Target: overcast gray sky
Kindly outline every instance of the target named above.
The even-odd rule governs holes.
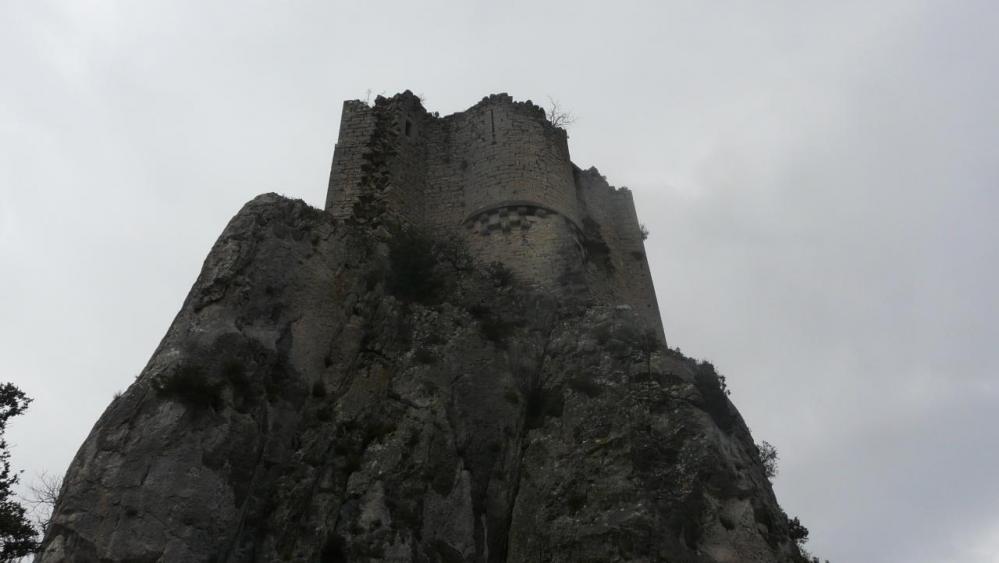
[[[613,184],[630,186],[651,236],[647,243],[668,340],[692,356],[710,359],[728,378],[733,398],[758,439],[773,442],[781,454],[777,496],[813,533],[808,549],[835,562],[998,562],[999,556],[999,388],[996,384],[999,298],[999,3],[993,2],[491,2],[9,1],[0,4],[0,379],[16,382],[36,400],[10,431],[15,464],[34,473],[61,473],[114,392],[127,387],[142,368],[179,308],[215,238],[244,201],[272,190],[322,206],[342,100],[409,89],[425,96],[428,109],[446,114],[465,109],[490,92],[541,102],[550,94],[580,117],[569,131],[572,159],[583,168],[596,165]]]

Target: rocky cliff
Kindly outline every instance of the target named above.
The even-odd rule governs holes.
[[[301,202],[265,194],[248,203],[226,227],[166,336],[137,380],[107,408],[71,464],[39,561],[443,561],[668,561],[673,562],[796,561],[800,558],[750,435],[710,364],[695,362],[665,347],[657,333],[644,330],[628,307],[601,306],[532,292],[501,266],[476,264],[454,241],[433,241],[412,233],[351,226]]]

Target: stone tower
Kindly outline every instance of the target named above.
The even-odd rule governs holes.
[[[402,222],[440,235],[461,234],[475,256],[486,262],[498,261],[507,265],[519,278],[541,289],[582,294],[595,302],[630,305],[655,329],[662,329],[638,219],[630,190],[612,188],[594,167],[584,171],[571,162],[565,130],[550,124],[543,109],[529,102],[516,102],[507,94],[490,95],[465,111],[443,117],[427,112],[418,97],[407,91],[389,98],[378,97],[373,106],[358,100],[344,102],[338,141],[334,153],[326,206],[338,219],[358,218],[358,203],[374,202]]]

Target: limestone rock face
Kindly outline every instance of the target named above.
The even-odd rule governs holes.
[[[655,344],[628,307],[598,306],[537,294],[485,269],[454,260],[431,264],[432,276],[389,236],[336,222],[331,215],[273,194],[250,201],[226,227],[172,326],[137,380],[107,408],[71,464],[39,561],[421,561],[637,561],[716,562],[796,561],[800,559],[746,426],[726,396],[713,369]],[[421,294],[401,285],[407,274],[420,274]]]

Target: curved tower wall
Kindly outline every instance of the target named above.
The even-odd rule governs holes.
[[[466,111],[441,118],[426,112],[416,96],[406,92],[388,99],[379,97],[374,107],[358,101],[344,102],[339,138],[335,148],[326,206],[338,217],[349,217],[367,171],[370,176],[372,165],[383,166],[391,181],[387,196],[411,222],[422,226],[452,228],[479,215],[504,207],[530,205],[559,213],[580,228],[581,220],[565,132],[547,122],[542,109],[528,102],[515,102],[506,94],[490,96]]]
[[[350,100],[343,103],[338,139],[334,149],[331,171],[326,201],[326,206],[339,220],[349,216],[358,195],[363,174],[364,156],[369,150],[370,141],[375,129],[375,116],[372,108],[362,101]]]
[[[426,112],[419,98],[408,91],[389,98],[378,97],[373,107],[361,101],[345,102],[338,141],[334,152],[327,207],[338,219],[352,218],[359,194],[377,185],[377,197],[386,212],[411,225],[441,235],[463,235],[475,257],[484,262],[498,261],[507,265],[519,278],[538,287],[590,298],[597,302],[630,305],[661,330],[661,324],[637,216],[630,190],[612,188],[595,169],[582,171],[571,163],[565,131],[548,123],[542,109],[528,102],[516,102],[506,94],[491,95],[466,111],[443,117]]]
[[[661,318],[644,245],[644,239],[634,203],[632,192],[626,188],[613,188],[594,167],[587,170],[576,169],[576,184],[583,213],[599,228],[600,236],[607,246],[607,253],[603,268],[589,268],[587,284],[597,300],[603,302],[614,302],[631,305],[651,326],[655,326],[662,332]]]
[[[529,103],[513,101],[511,97],[501,94],[486,98],[465,112],[447,117],[446,121],[463,187],[464,214],[461,220],[469,247],[480,260],[503,262],[519,278],[540,287],[553,288],[583,261],[578,233],[581,220],[565,132],[547,122],[543,110]]]
[[[461,172],[464,186],[464,202],[467,218],[489,209],[516,203],[530,203],[558,212],[578,225],[580,221],[565,131],[546,122],[543,110],[531,104],[514,102],[509,96],[499,95],[487,98],[467,111],[447,118],[458,167]]]
[[[468,246],[473,255],[483,262],[501,262],[511,270],[517,278],[543,289],[553,289],[566,283],[572,272],[580,269],[584,259],[584,255],[575,226],[567,217],[543,208],[527,206],[510,206],[497,208],[489,212],[478,215],[475,221],[466,223],[465,232]]]

